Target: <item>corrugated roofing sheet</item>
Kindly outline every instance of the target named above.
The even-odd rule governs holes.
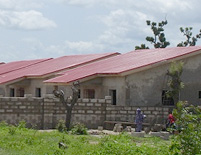
[[[156,49],[140,50],[134,51],[120,55],[104,60],[103,60],[96,62],[83,66],[67,71],[63,73],[64,75],[45,81],[47,83],[68,83],[88,77],[101,74],[103,75],[106,74],[118,74],[139,68],[141,68],[149,65],[158,63],[163,61],[168,60],[192,53],[196,52],[201,50],[201,47],[197,46],[192,46],[190,47],[178,47],[172,48]]]
[[[48,59],[42,59],[30,60],[18,61],[7,63],[3,63],[5,64],[0,65],[0,75],[3,74],[13,71],[27,67],[32,65],[46,61],[52,59],[50,58]]]
[[[96,61],[102,59],[119,54],[120,53],[105,53],[103,54],[95,54],[81,55],[77,55],[65,56],[53,59],[46,61],[30,66],[23,68],[10,72],[3,74],[0,75],[0,84],[6,83],[15,80],[28,77],[39,77],[47,75],[61,71],[65,69],[67,69],[79,66],[79,65],[83,65],[90,62]]]

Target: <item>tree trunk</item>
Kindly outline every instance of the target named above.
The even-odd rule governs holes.
[[[72,111],[72,107],[66,106],[67,113],[66,114],[66,122],[65,120],[67,129],[68,131],[70,129],[71,121]]]

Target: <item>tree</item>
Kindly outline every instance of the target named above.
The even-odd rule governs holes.
[[[197,45],[196,44],[197,40],[201,38],[201,29],[200,31],[197,35],[193,36],[192,37],[192,32],[193,28],[192,27],[188,27],[184,28],[180,27],[181,34],[182,32],[183,34],[186,38],[186,41],[183,42],[183,41],[176,46],[180,47],[193,46]]]
[[[70,127],[71,122],[72,110],[74,106],[78,99],[79,92],[78,88],[79,86],[79,82],[77,81],[78,82],[74,82],[71,88],[72,90],[72,97],[67,97],[65,100],[64,96],[64,92],[62,90],[58,91],[59,90],[54,90],[53,92],[55,96],[55,97],[59,98],[61,103],[65,106],[67,112],[66,115],[66,121],[65,119],[66,128],[69,129]]]
[[[144,49],[149,49],[149,47],[144,44],[139,45],[141,46],[135,46],[135,50]]]
[[[184,84],[181,80],[181,76],[183,71],[183,62],[181,61],[177,63],[176,62],[172,62],[168,71],[167,74],[170,78],[170,80],[168,82],[169,89],[166,94],[168,98],[169,97],[172,97],[174,101],[174,103],[177,103],[180,99],[180,92],[183,87],[184,89]]]
[[[152,37],[153,36],[148,36],[147,35],[146,40],[155,46],[153,47],[156,48],[165,48],[171,44],[166,40],[166,38],[164,33],[164,29],[163,27],[168,24],[167,20],[159,22],[160,23],[152,22],[149,20],[146,21],[146,22],[148,26],[150,26],[154,36]],[[144,44],[140,45],[142,46],[135,46],[136,51],[138,49],[146,49],[150,48],[148,47]]]
[[[173,110],[173,114],[176,119],[176,124],[177,128],[180,132],[177,136],[176,134],[172,140],[170,147],[170,153],[174,155],[181,155],[179,154],[186,155],[190,155],[201,154],[201,111],[201,107],[197,106],[190,105],[186,102],[178,102],[177,104],[177,108]]]

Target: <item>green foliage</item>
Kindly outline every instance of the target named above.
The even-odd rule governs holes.
[[[87,129],[84,124],[79,123],[75,123],[72,127],[71,129],[71,133],[75,135],[87,135],[88,133],[87,134]]]
[[[8,125],[8,123],[4,121],[1,121],[0,123],[0,127],[7,127]]]
[[[8,132],[10,135],[14,135],[16,133],[16,129],[17,129],[15,126],[11,125],[9,127],[9,131]]]
[[[106,135],[102,138],[88,135],[72,135],[61,133],[56,130],[52,132],[37,132],[31,129],[20,129],[16,127],[16,131],[14,135],[8,134],[10,126],[0,126],[0,154],[13,155],[25,155],[29,154],[34,155],[61,155],[65,154],[76,155],[106,155],[104,154],[111,155],[123,155],[125,154],[130,155],[134,154],[139,155],[153,155],[151,154],[164,155],[169,154],[169,141],[165,141],[159,138],[151,138],[153,137],[146,138],[132,137],[129,135],[124,133],[120,135]],[[68,148],[66,149],[59,148],[58,142],[63,142]]]
[[[149,49],[149,47],[144,44],[139,45],[141,46],[135,46],[135,50],[144,49]]]
[[[183,34],[186,38],[186,41],[183,41],[176,46],[180,47],[193,46],[197,45],[196,44],[197,40],[201,38],[201,29],[199,33],[194,36],[192,36],[192,32],[193,28],[191,27],[185,27],[187,28],[180,27],[181,34],[182,32]]]
[[[59,120],[58,125],[57,123],[56,129],[60,132],[66,132],[67,130],[65,123],[65,121],[63,120]]]
[[[158,138],[156,142],[155,139],[152,139],[152,145],[149,144],[145,142],[141,142],[142,139],[135,139],[135,137],[131,137],[130,135],[123,133],[119,135],[114,135],[106,136],[101,139],[101,141],[98,146],[98,149],[90,152],[87,154],[92,155],[149,155],[155,154],[160,155],[164,155],[168,154],[168,147],[163,142],[163,145],[160,144],[161,140],[159,139]],[[144,138],[144,141],[149,140]]]
[[[178,102],[177,107],[177,109],[174,109],[173,114],[176,118],[176,123],[180,132],[179,134],[175,136],[170,147],[170,152],[174,155],[180,154],[183,155],[190,155],[201,154],[201,111],[201,107],[197,106],[190,105],[186,102]]]
[[[177,103],[179,100],[179,94],[181,90],[182,89],[184,88],[184,84],[181,80],[181,76],[183,71],[183,64],[185,64],[181,61],[179,62],[172,62],[168,71],[167,75],[171,77],[172,78],[168,81],[167,85],[168,84],[170,90],[168,90],[166,95],[168,96],[166,97],[173,97],[174,101],[174,103]]]
[[[168,24],[167,20],[159,22],[160,23],[152,22],[149,20],[146,21],[148,27],[149,25],[152,31],[153,35],[154,36],[148,36],[147,35],[146,40],[155,46],[153,47],[156,48],[165,48],[170,45],[170,42],[166,41],[166,38],[164,33],[164,29],[163,27]],[[143,44],[140,46],[135,46],[135,48],[136,50],[141,49],[146,49],[150,48],[145,46],[147,45]]]
[[[26,127],[26,122],[23,120],[19,122],[17,126],[19,129],[27,128]]]

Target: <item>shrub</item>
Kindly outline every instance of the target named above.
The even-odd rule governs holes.
[[[14,126],[13,125],[9,126],[9,128],[8,133],[12,135],[14,135],[16,133],[16,129],[18,129]]]
[[[87,134],[87,129],[84,124],[78,123],[77,123],[73,125],[71,129],[71,133],[77,135],[87,135],[88,133]]]
[[[179,102],[177,105],[177,109],[174,109],[173,114],[176,118],[176,123],[177,129],[181,132],[173,138],[170,148],[171,153],[174,155],[179,154],[186,155],[190,155],[201,154],[201,122],[201,111],[200,107],[192,106],[194,105],[189,105],[185,102]]]
[[[23,120],[19,122],[17,126],[18,128],[19,129],[26,128],[26,121]]]
[[[0,127],[7,127],[8,125],[8,123],[4,121],[1,121],[0,123]]]
[[[34,142],[34,138],[32,137],[29,137],[25,138],[25,143],[29,145],[32,145]]]
[[[66,124],[65,126],[65,121],[63,120],[59,120],[58,124],[57,124],[56,128],[59,132],[63,132],[67,131]]]

